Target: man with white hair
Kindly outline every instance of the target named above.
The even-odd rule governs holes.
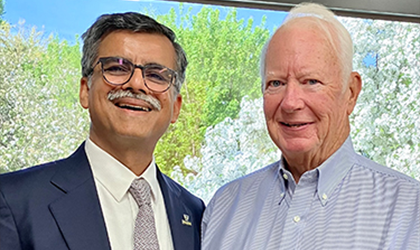
[[[352,41],[348,32],[329,9],[317,4],[302,4],[293,8],[283,24],[269,40],[262,53],[261,70],[265,117],[270,136],[283,154],[279,161],[226,185],[218,190],[205,211],[202,225],[203,249],[401,249],[420,249],[420,182],[356,154],[351,141],[349,117],[355,106],[362,85],[360,75],[352,70]]]

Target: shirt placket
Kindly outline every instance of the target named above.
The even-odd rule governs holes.
[[[286,217],[285,224],[282,234],[281,241],[281,249],[300,249],[300,245],[305,227],[308,214],[317,189],[317,176],[315,171],[311,171],[304,174],[300,179],[299,183],[295,187],[295,189],[290,200],[290,206]]]

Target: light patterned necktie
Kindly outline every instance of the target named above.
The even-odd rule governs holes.
[[[139,211],[136,218],[134,232],[134,250],[158,250],[159,248],[155,224],[154,215],[151,205],[151,191],[149,185],[145,179],[135,179],[132,183],[130,187],[129,191],[132,195],[136,201],[139,207]]]

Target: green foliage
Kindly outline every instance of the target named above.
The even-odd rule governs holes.
[[[2,17],[4,14],[4,0],[0,0],[0,24],[2,21]]]
[[[237,20],[237,13],[235,9],[229,10],[224,20],[220,15],[220,10],[204,6],[196,15],[191,15],[191,8],[185,12],[180,4],[180,12],[178,16],[173,8],[167,15],[156,17],[159,21],[172,28],[178,36],[178,41],[185,49],[189,60],[186,81],[181,92],[183,96],[183,105],[179,119],[161,140],[156,151],[157,162],[166,173],[170,173],[175,165],[183,166],[183,160],[187,155],[198,156],[207,126],[213,126],[222,121],[227,117],[236,118],[240,110],[240,103],[243,96],[248,95],[251,99],[260,96],[259,62],[259,55],[269,35],[269,31],[263,27],[265,20],[258,26],[253,29],[253,20]]]
[[[10,171],[68,156],[86,136],[87,126],[89,122],[85,113],[77,102],[78,90],[78,80],[80,76],[80,66],[74,62],[80,61],[79,45],[70,46],[65,42],[59,42],[57,38],[50,37],[46,39],[42,38],[42,34],[34,29],[29,31],[23,27],[12,27],[5,22],[0,25],[0,105],[1,109],[0,116],[0,172]],[[17,32],[11,31],[17,28]]]

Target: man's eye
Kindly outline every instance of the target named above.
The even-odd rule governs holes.
[[[319,81],[314,79],[311,79],[306,82],[310,85],[314,85],[318,83],[319,83]]]
[[[283,85],[285,84],[278,80],[271,80],[273,81],[269,81],[267,85],[267,87],[278,87]]]
[[[114,65],[112,66],[111,66],[104,68],[104,72],[105,71],[112,74],[124,74],[131,73],[131,72],[128,68],[121,65]]]
[[[168,70],[164,68],[153,67],[145,69],[144,73],[147,80],[153,81],[153,82],[161,84],[166,84],[170,82],[171,80],[171,75],[168,71]]]
[[[165,81],[165,77],[162,75],[158,73],[154,72],[147,72],[146,78],[151,79],[149,80],[161,81]]]

